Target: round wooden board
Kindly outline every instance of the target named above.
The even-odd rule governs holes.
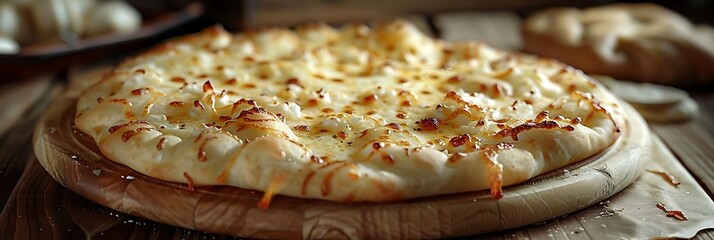
[[[348,204],[280,196],[276,196],[268,209],[257,208],[256,203],[262,196],[262,192],[222,186],[203,186],[190,192],[185,184],[166,182],[148,177],[105,158],[91,139],[73,128],[75,99],[67,99],[56,102],[36,128],[34,146],[38,160],[54,179],[69,189],[90,200],[119,211],[164,223],[197,230],[245,237],[278,239],[295,238],[315,238],[404,239],[457,237],[512,228],[547,220],[579,210],[610,197],[632,183],[642,172],[650,149],[649,129],[641,116],[627,104],[628,121],[621,138],[606,151],[588,159],[542,175],[522,184],[504,188],[504,197],[493,201],[487,191],[445,195],[392,203],[368,203]]]

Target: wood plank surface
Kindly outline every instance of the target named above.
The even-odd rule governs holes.
[[[25,116],[28,109],[30,109],[43,94],[51,83],[53,79],[50,75],[36,78],[20,80],[10,83],[4,83],[0,84],[0,107],[3,111],[0,115],[0,136],[1,136],[19,121],[27,120],[21,116]]]
[[[0,227],[0,239],[156,239],[237,239],[237,237],[226,236],[195,231],[162,224],[125,214],[103,207],[68,190],[58,183],[48,175],[35,159],[31,157],[28,161],[27,167],[8,204],[0,215],[0,219],[4,220]]]
[[[689,122],[664,124],[660,123],[651,123],[650,125],[654,132],[660,136],[668,146],[678,157],[688,169],[691,172],[696,176],[700,182],[708,191],[710,197],[714,198],[711,191],[714,190],[714,94],[710,93],[698,93],[693,96],[699,105],[700,112],[694,120]]]
[[[27,82],[22,82],[15,86],[8,86],[0,97],[3,113],[1,124],[7,124],[0,133],[0,147],[0,180],[0,206],[4,206],[9,196],[21,174],[27,159],[33,157],[31,140],[33,129],[38,118],[42,115],[43,111],[51,101],[59,92],[60,86],[53,81],[52,77],[44,77]]]
[[[19,129],[35,123],[30,118],[29,122],[9,124],[9,131],[2,135],[0,153],[0,206],[3,210],[0,215],[0,239],[80,239],[93,237],[99,239],[233,239],[234,237],[204,233],[166,225],[120,213],[104,207],[83,198],[66,189],[53,180],[36,161],[28,149],[30,142],[26,140],[30,134]],[[708,89],[692,95],[700,105],[700,115],[691,122],[676,124],[651,124],[651,128],[662,139],[706,189],[711,198],[714,186],[714,130],[714,90]],[[519,233],[507,231],[480,236],[489,239],[511,239],[526,237]],[[36,116],[45,109],[43,104],[32,103],[21,112]],[[714,230],[703,230],[694,239],[714,240]],[[539,232],[532,235],[548,237],[547,233]],[[434,25],[430,21],[425,21],[425,26]],[[468,32],[470,28],[459,31]],[[589,236],[581,239],[591,239]],[[5,224],[11,222],[15,224]]]
[[[479,41],[494,47],[502,49],[519,50],[522,46],[521,36],[518,30],[520,26],[520,18],[516,13],[509,11],[501,12],[467,12],[436,15],[433,20],[435,26],[441,34],[442,39],[453,41]]]

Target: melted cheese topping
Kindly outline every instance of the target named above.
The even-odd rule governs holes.
[[[502,52],[477,43],[450,43],[428,38],[407,22],[397,21],[371,29],[363,25],[352,25],[337,29],[321,24],[303,25],[294,30],[271,29],[235,35],[216,29],[169,42],[148,53],[127,61],[82,95],[78,102],[77,126],[97,140],[105,155],[150,175],[172,181],[183,181],[188,170],[169,163],[162,155],[181,156],[194,164],[219,162],[202,172],[192,172],[196,185],[223,184],[262,190],[271,185],[270,194],[275,193],[347,201],[354,200],[383,201],[465,190],[461,188],[438,190],[452,178],[446,177],[434,183],[434,187],[420,186],[425,193],[403,193],[395,197],[372,198],[345,194],[333,197],[330,191],[330,180],[341,165],[348,166],[345,175],[357,179],[371,175],[383,178],[401,177],[406,181],[391,184],[410,185],[404,176],[425,174],[434,169],[473,153],[483,153],[491,169],[489,186],[500,195],[499,168],[498,151],[520,147],[522,133],[541,129],[566,134],[577,130],[606,135],[618,127],[618,109],[611,96],[580,72],[549,60]],[[308,182],[322,168],[336,168],[321,175],[322,186],[314,189],[303,185],[301,190],[273,190],[276,177],[305,170],[297,181]],[[254,152],[250,169],[263,172],[235,174],[234,165],[244,152]],[[158,153],[119,153],[119,144],[149,144]],[[430,153],[410,160],[410,153],[425,150]],[[149,164],[126,159],[141,155]],[[464,188],[470,191],[484,187],[479,185]],[[103,147],[103,140],[114,146]],[[437,174],[450,174],[445,169]],[[271,148],[275,152],[259,152]],[[242,178],[232,183],[230,178]]]

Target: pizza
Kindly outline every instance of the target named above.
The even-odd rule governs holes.
[[[490,189],[491,196],[496,200],[503,195],[502,187],[523,182],[538,175],[587,158],[608,148],[618,137],[625,122],[623,110],[611,93],[581,71],[550,59],[498,50],[475,42],[448,42],[428,37],[407,21],[395,20],[371,28],[359,23],[336,28],[320,23],[305,24],[294,28],[269,28],[233,35],[216,26],[198,33],[170,40],[137,56],[126,59],[78,97],[74,122],[77,128],[92,137],[107,158],[153,178],[187,184],[189,191],[201,186],[223,185],[265,192],[257,206],[266,208],[274,195],[345,202],[386,202],[438,195]]]

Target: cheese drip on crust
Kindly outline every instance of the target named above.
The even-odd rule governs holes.
[[[522,182],[540,174],[586,158],[605,149],[616,140],[624,123],[622,110],[609,92],[578,70],[549,59],[497,50],[476,42],[447,42],[427,37],[406,21],[396,20],[371,28],[358,24],[335,28],[319,23],[298,26],[295,30],[272,28],[232,35],[217,27],[166,42],[140,55],[124,61],[78,98],[75,123],[80,130],[92,136],[106,157],[154,178],[186,183],[189,175],[192,186],[225,185],[268,192],[259,205],[266,208],[273,194],[347,202],[384,202],[436,195],[489,189],[496,200],[503,194],[502,187]]]

